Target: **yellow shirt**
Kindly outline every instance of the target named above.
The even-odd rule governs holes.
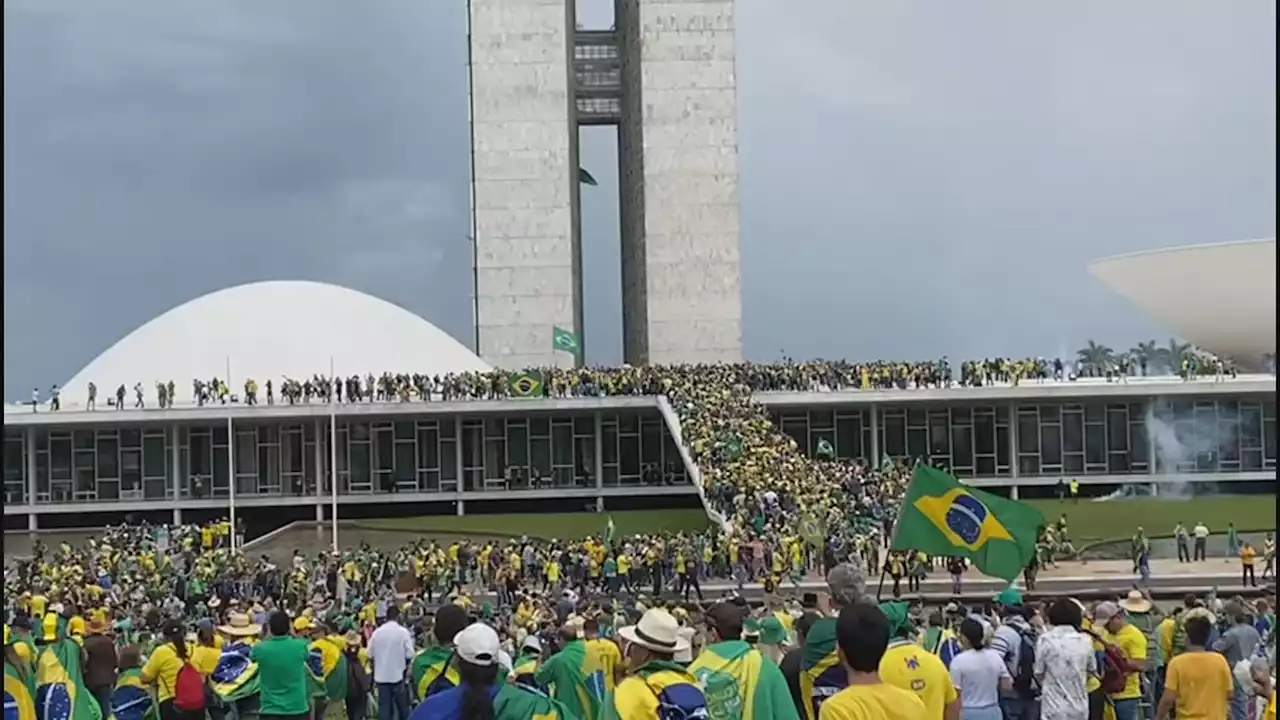
[[[622,663],[621,653],[617,644],[612,641],[603,639],[592,639],[585,642],[589,652],[595,653],[604,672],[605,692],[612,692],[615,685],[616,670]]]
[[[1277,716],[1277,704],[1275,691],[1273,689],[1269,703],[1265,712],[1264,720],[1276,720]]]
[[[1176,695],[1177,719],[1182,720],[1226,720],[1228,703],[1233,691],[1233,680],[1232,673],[1224,657],[1217,653],[1205,651],[1194,651],[1181,654],[1169,663],[1166,676],[1166,690]]]
[[[920,720],[927,717],[924,702],[910,691],[883,682],[875,685],[851,685],[827,699],[821,706],[818,720]]]
[[[1147,660],[1147,640],[1143,632],[1131,624],[1125,624],[1120,631],[1114,634],[1104,632],[1102,636],[1105,640],[1119,648],[1129,660],[1140,661]],[[1141,671],[1127,675],[1125,688],[1121,692],[1111,694],[1110,698],[1119,700],[1137,698],[1141,697],[1140,682]]]
[[[175,646],[169,642],[156,648],[142,670],[142,678],[144,683],[150,684],[155,683],[157,690],[157,702],[163,702],[173,697],[177,676],[185,663],[177,656]],[[203,659],[193,652],[190,656],[192,663],[198,670],[203,671],[199,664]],[[188,652],[199,649],[188,645]],[[215,667],[217,661],[215,657],[214,661]]]
[[[215,647],[207,646],[197,646],[193,647],[188,645],[190,651],[191,663],[200,673],[206,676],[211,675],[216,670],[221,654],[219,650]]]
[[[1173,652],[1172,648],[1173,644],[1174,631],[1176,627],[1176,618],[1173,616],[1166,616],[1158,625],[1156,631],[1156,635],[1165,665],[1169,663],[1173,656]]]
[[[944,708],[957,700],[958,694],[947,667],[937,656],[910,642],[902,641],[890,645],[880,661],[879,671],[882,682],[914,693],[923,701],[926,711],[925,718],[938,719],[943,717]]]
[[[1257,551],[1250,546],[1246,546],[1240,550],[1240,558],[1243,566],[1254,566],[1256,559]]]
[[[656,693],[662,691],[669,685],[683,682],[696,684],[696,680],[687,673],[680,673],[670,670],[661,670],[648,675],[647,680],[638,676],[629,676],[618,685],[613,696],[614,709],[619,720],[648,720],[657,717],[658,705],[658,697]]]

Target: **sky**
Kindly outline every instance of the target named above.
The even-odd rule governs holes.
[[[1092,260],[1128,251],[1276,235],[1276,6],[1267,0],[1084,0],[1068,3],[818,0],[738,0],[737,17],[744,340],[747,358],[956,359],[1000,355],[1068,356],[1090,339],[1120,348],[1167,335],[1086,272]],[[268,279],[312,279],[352,287],[409,308],[469,345],[473,343],[468,204],[465,3],[440,0],[195,0],[178,4],[165,0],[4,0],[4,385],[10,400],[66,379],[125,334],[173,306],[223,287]],[[616,139],[608,128],[582,130],[582,163],[601,183],[583,192],[588,362],[621,362]],[[578,0],[581,24],[605,28],[612,22],[609,0]]]

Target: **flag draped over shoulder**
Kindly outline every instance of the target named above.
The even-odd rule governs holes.
[[[256,694],[259,690],[258,666],[250,660],[251,647],[241,642],[224,647],[218,663],[210,679],[210,683],[215,693],[225,702],[233,702]]]
[[[135,668],[121,672],[111,697],[111,713],[113,720],[157,720],[159,716],[153,699],[147,687],[143,684],[140,669]]]
[[[80,645],[69,639],[61,639],[40,649],[36,664],[36,706],[41,708],[40,714],[41,720],[102,720],[101,710],[92,696],[83,685]]]
[[[346,657],[342,649],[346,642],[343,638],[324,637],[312,643],[310,647],[313,657],[318,657],[319,672],[315,673],[323,685],[326,699],[332,701],[344,701],[347,695],[349,674]]]
[[[412,689],[417,700],[425,699],[433,690],[438,691],[454,687],[461,681],[456,668],[452,666],[453,648],[437,646],[418,653],[413,660],[411,671]]]
[[[535,672],[535,679],[538,685],[550,688],[550,695],[566,707],[571,717],[595,718],[608,689],[605,664],[600,651],[584,640],[575,640],[544,662]]]
[[[968,487],[943,471],[924,465],[918,465],[913,475],[895,528],[891,549],[895,551],[915,550],[933,555],[966,557],[984,574],[1011,581],[1033,560],[1038,533],[1045,523],[1043,515],[1031,506]]]
[[[4,720],[36,720],[35,703],[35,692],[34,677],[30,672],[20,673],[18,669],[6,662],[4,668],[5,672],[4,689]]]
[[[564,706],[538,690],[518,685],[503,685],[494,699],[494,720],[574,720],[575,716],[570,715]]]
[[[744,641],[734,640],[714,644],[704,649],[689,667],[689,671],[702,687],[710,720],[790,720],[798,717],[786,681],[780,670]]]
[[[823,618],[814,623],[807,634],[801,658],[800,686],[803,706],[806,720],[817,720],[821,703],[844,688],[848,681],[846,672],[838,657],[836,633],[837,618]]]

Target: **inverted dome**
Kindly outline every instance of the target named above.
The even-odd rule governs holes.
[[[151,320],[110,347],[63,385],[62,401],[70,407],[84,407],[89,382],[97,384],[100,404],[122,384],[128,389],[128,404],[132,404],[134,384],[143,383],[148,403],[154,402],[154,383],[174,381],[177,403],[190,403],[192,379],[226,379],[229,359],[232,392],[240,393],[246,379],[252,378],[261,384],[269,379],[278,385],[283,376],[303,381],[317,374],[328,375],[331,357],[336,375],[345,376],[393,372],[439,374],[489,370],[489,366],[463,345],[424,319],[396,305],[360,292],[330,284],[302,281],[271,281],[242,285],[210,293],[180,305]]]
[[[1090,266],[1091,273],[1114,291],[1128,299],[1151,317],[1202,349],[1232,359],[1245,366],[1258,367],[1264,354],[1274,353],[1276,346],[1276,242],[1270,239],[1164,249],[1104,259]]]

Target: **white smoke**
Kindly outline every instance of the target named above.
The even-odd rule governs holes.
[[[1152,444],[1153,456],[1149,461],[1156,464],[1152,469],[1152,474],[1170,474],[1187,475],[1189,471],[1178,469],[1180,465],[1196,466],[1202,456],[1207,456],[1215,464],[1220,461],[1221,448],[1225,445],[1238,444],[1239,423],[1238,418],[1223,420],[1216,418],[1211,424],[1196,422],[1194,407],[1190,423],[1181,423],[1181,433],[1177,422],[1157,415],[1153,408],[1161,401],[1157,398],[1147,408],[1144,420],[1147,435]],[[1181,480],[1173,483],[1159,482],[1159,493],[1162,498],[1175,499],[1192,497],[1191,481]]]

